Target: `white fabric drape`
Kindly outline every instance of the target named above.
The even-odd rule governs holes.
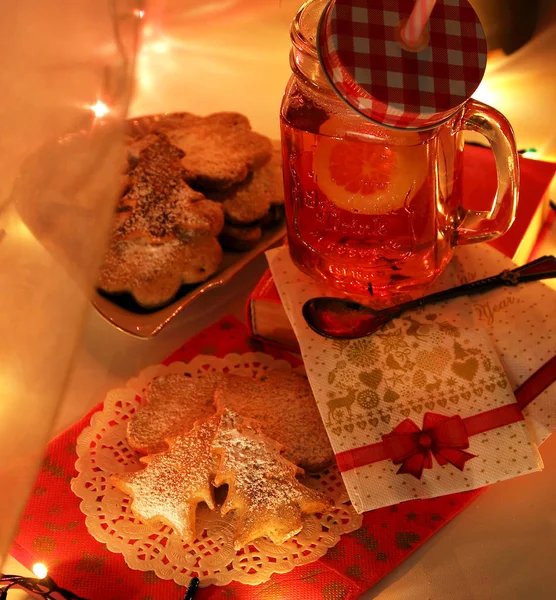
[[[87,294],[95,273],[111,213],[123,157],[121,123],[127,111],[140,20],[135,0],[99,2],[95,0],[21,0],[4,5],[0,27],[0,269],[0,561],[7,551],[19,515],[36,474],[64,385],[87,305]],[[110,111],[101,124],[91,108],[103,102]]]

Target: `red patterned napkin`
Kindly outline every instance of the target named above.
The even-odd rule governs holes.
[[[83,428],[88,425],[92,414],[101,409],[100,405],[79,422],[52,441],[47,450],[42,468],[20,523],[20,529],[11,551],[14,557],[28,567],[37,562],[45,563],[57,584],[89,600],[182,600],[185,591],[171,581],[160,580],[151,572],[134,571],[127,567],[121,555],[112,553],[90,535],[85,526],[85,519],[79,508],[79,500],[70,490],[69,482],[76,473],[74,468],[76,439]],[[197,591],[196,600],[228,599],[265,600],[351,600],[357,598],[390,571],[477,496],[479,490],[432,499],[408,502],[366,513],[362,529],[346,536],[320,560],[282,575],[274,575],[267,583],[256,586],[234,584],[224,587],[213,586]],[[166,364],[176,361],[188,361],[198,354],[222,356],[232,352],[260,351],[288,361],[296,367],[301,359],[249,339],[245,326],[232,317],[226,317],[190,340],[167,359]]]

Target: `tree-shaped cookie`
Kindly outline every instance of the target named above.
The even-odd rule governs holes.
[[[213,416],[202,422],[197,423],[188,434],[169,441],[170,449],[166,452],[147,456],[140,459],[146,468],[137,472],[112,475],[111,480],[114,486],[132,497],[131,509],[133,513],[147,523],[162,522],[172,527],[188,544],[195,539],[195,520],[197,504],[204,502],[213,510],[214,502],[212,482],[215,470],[215,461],[211,451],[211,446],[218,422],[218,416]]]
[[[206,199],[202,193],[193,190],[183,179],[180,159],[184,152],[169,143],[163,135],[150,135],[132,143],[130,150],[129,171],[126,178],[127,186],[117,204],[114,225],[99,274],[98,287],[108,294],[131,293],[137,303],[144,307],[153,308],[166,304],[176,295],[182,285],[202,282],[217,271],[222,261],[222,249],[217,239],[224,225],[224,212],[221,203]]]
[[[212,447],[219,460],[214,482],[217,487],[226,483],[229,487],[226,500],[222,507],[222,515],[236,511],[234,547],[238,549],[259,537],[267,537],[277,544],[283,543],[302,529],[302,515],[322,512],[331,508],[331,503],[325,496],[301,484],[296,477],[303,474],[303,470],[280,455],[284,447],[263,435],[254,423],[228,410],[224,410],[221,414]]]
[[[167,449],[168,445],[165,440],[183,435],[191,429],[196,421],[207,417],[214,413],[213,398],[216,386],[221,378],[221,374],[209,374],[196,378],[180,374],[170,374],[157,378],[146,391],[144,403],[130,418],[127,425],[127,440],[131,447],[140,452],[147,454],[161,452]]]
[[[116,208],[116,229],[111,233],[114,240],[148,239],[151,243],[161,243],[181,236],[192,237],[199,235],[218,236],[223,226],[224,220],[223,208],[219,203],[206,199],[202,193],[194,190],[183,180],[180,159],[184,154],[181,150],[169,143],[165,136],[151,135],[135,142],[135,147],[142,143],[144,147],[140,150],[136,165],[130,159],[130,166],[125,193],[118,201]]]

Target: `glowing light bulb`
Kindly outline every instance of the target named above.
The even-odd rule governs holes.
[[[94,113],[96,118],[101,118],[110,112],[110,110],[106,104],[99,100],[97,100],[97,102],[93,105],[88,106],[89,109]]]
[[[136,9],[132,12],[134,12],[134,15],[140,19],[144,18],[145,12],[145,11],[140,9]]]
[[[533,159],[540,159],[540,157],[538,151],[534,148],[530,148],[532,149],[528,149],[521,153],[522,156],[526,158]]]
[[[33,565],[32,570],[35,576],[40,579],[44,579],[48,574],[48,570],[46,566],[41,563],[37,563]]]

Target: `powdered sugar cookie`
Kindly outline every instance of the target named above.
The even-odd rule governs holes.
[[[219,420],[212,447],[219,460],[214,480],[216,486],[228,484],[228,493],[221,510],[223,515],[235,511],[235,526],[234,547],[238,549],[259,537],[267,537],[276,544],[280,544],[291,538],[302,529],[302,515],[323,512],[332,508],[331,502],[322,494],[301,484],[296,477],[303,474],[302,470],[281,455],[283,447],[275,441],[263,435],[255,422],[251,422],[228,410],[224,410]]]

